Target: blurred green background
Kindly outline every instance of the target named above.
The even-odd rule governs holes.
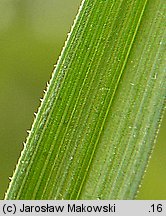
[[[46,83],[50,78],[53,68],[53,66],[56,62],[72,24],[79,7],[81,0],[6,0],[0,0],[0,89],[0,176],[0,199],[3,199],[6,190],[9,182],[9,178],[12,174],[23,146],[27,134],[26,130],[30,129],[34,117],[33,113],[37,111],[37,108],[40,104],[39,99],[43,97],[43,90],[46,86]],[[143,181],[142,186],[138,195],[137,199],[166,199],[166,151],[166,147],[164,139],[164,131],[166,128],[166,117],[162,125],[153,155]]]

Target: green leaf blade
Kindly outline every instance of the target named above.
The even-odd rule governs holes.
[[[158,122],[161,118],[164,106],[165,90],[164,86],[165,76],[163,72],[164,64],[164,48],[163,44],[164,34],[164,15],[165,8],[162,0],[152,2],[147,0],[109,1],[98,0],[94,1],[86,0],[83,4],[71,34],[60,58],[34,123],[5,199],[133,199],[136,193],[153,147],[153,142],[158,126]]]

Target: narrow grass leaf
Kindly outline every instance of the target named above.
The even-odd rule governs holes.
[[[5,199],[133,199],[136,194],[153,148],[154,142],[162,117],[164,108],[165,90],[164,84],[165,80],[164,66],[165,50],[164,38],[165,34],[165,7],[164,0],[84,0],[82,4],[59,60],[56,66],[22,153],[6,194]]]

